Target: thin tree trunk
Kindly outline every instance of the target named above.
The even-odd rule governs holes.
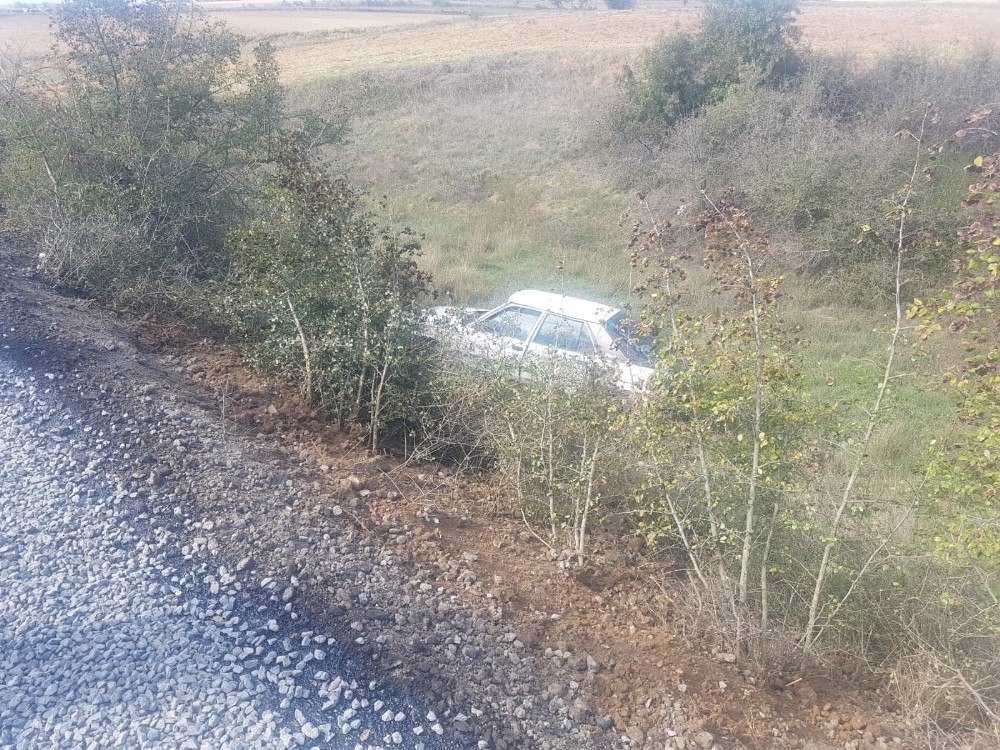
[[[718,538],[718,524],[715,513],[712,485],[705,449],[704,433],[701,428],[697,407],[698,401],[692,385],[688,380],[687,389],[692,407],[695,412],[692,422],[697,445],[697,460],[702,479],[702,490],[711,539],[713,546]],[[667,501],[690,560],[702,585],[707,585],[693,546],[688,541],[673,506],[673,502],[668,494]],[[662,249],[664,245],[664,238],[661,228],[650,210],[647,201],[642,201],[652,227]],[[672,302],[667,308],[673,337],[675,341],[679,339],[680,335],[675,308]],[[669,300],[674,296],[669,271],[663,278],[663,286]],[[716,555],[720,578],[727,581],[728,576],[721,556]]]
[[[761,329],[760,297],[758,293],[756,271],[753,257],[748,250],[740,233],[735,227],[731,227],[734,237],[743,246],[742,251],[743,261],[746,267],[751,306],[751,324],[754,346],[755,361],[753,439],[750,476],[748,482],[748,497],[745,518],[740,570],[738,582],[738,601],[740,605],[746,605],[749,598],[748,582],[759,484],[761,443],[762,439],[764,378],[763,374],[764,352]],[[725,218],[725,214],[702,191],[703,196],[715,212]]]
[[[752,323],[755,351],[754,416],[753,423],[753,441],[752,460],[748,491],[748,506],[746,512],[739,581],[739,601],[742,606],[748,603],[748,581],[754,530],[754,519],[758,496],[763,413],[763,359],[764,355],[761,337],[759,301],[757,292],[755,271],[752,257],[745,250],[744,257],[748,272],[751,291]]]
[[[600,449],[601,441],[597,439],[590,460],[590,470],[588,479],[586,497],[579,529],[578,540],[578,564],[582,566],[584,562],[586,551],[586,541],[587,525],[590,511],[594,501],[594,488],[597,457]]]
[[[290,293],[286,295],[286,300],[294,322],[303,354],[304,366],[304,374],[303,389],[306,400],[310,405],[312,402],[312,376],[311,357],[306,337],[302,326],[292,303]]]
[[[772,511],[771,523],[768,530],[763,550],[760,571],[761,605],[761,627],[762,631],[766,631],[768,626],[769,616],[769,583],[768,578],[769,556],[773,534],[777,521],[779,510],[779,505],[775,501]]]

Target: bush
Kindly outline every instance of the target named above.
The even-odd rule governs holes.
[[[69,1],[54,10],[56,39],[68,52],[47,62],[58,69],[59,87],[50,86],[44,72],[15,71],[1,82],[7,106],[0,108],[0,130],[8,144],[0,168],[0,195],[13,225],[36,242],[42,252],[42,270],[55,279],[104,298],[119,298],[131,288],[190,274],[202,276],[225,268],[222,245],[225,233],[243,214],[247,193],[256,189],[261,159],[265,159],[281,118],[281,91],[270,49],[259,46],[250,65],[242,61],[242,39],[194,9],[165,0]]]
[[[666,139],[657,141],[651,124],[641,145],[625,138],[619,141],[620,168],[660,205],[703,206],[702,190],[715,195],[731,190],[732,198],[751,212],[764,233],[786,250],[786,265],[825,280],[831,299],[869,306],[883,305],[891,292],[885,268],[891,261],[892,221],[886,216],[885,203],[909,177],[915,143],[910,134],[919,131],[928,100],[938,104],[926,124],[925,141],[944,142],[961,127],[977,101],[996,101],[1000,96],[1000,59],[982,51],[963,60],[921,59],[909,63],[906,54],[871,64],[849,59],[806,55],[800,75],[779,87],[762,87],[752,80],[728,87],[725,98],[705,104],[695,115],[677,120]],[[960,202],[966,190],[965,165],[973,155],[971,138],[951,145],[925,162],[926,172],[913,197],[912,236],[909,283],[914,293],[924,294],[948,268],[948,259],[934,243],[951,235],[961,223]]]
[[[424,455],[448,459],[475,471],[488,471],[498,490],[498,505],[521,517],[567,566],[571,557],[583,565],[589,554],[589,536],[602,510],[626,508],[638,480],[626,455],[628,440],[621,417],[630,404],[611,384],[613,378],[599,367],[571,367],[557,354],[546,356],[524,367],[505,359],[473,358],[445,342],[437,351],[429,382],[424,435],[419,448]]]
[[[299,139],[289,138],[276,156],[278,169],[252,220],[230,234],[226,244],[232,254],[232,269],[223,285],[222,309],[230,321],[232,335],[242,344],[250,360],[260,369],[300,383],[306,398],[328,409],[342,426],[360,423],[368,428],[371,449],[377,449],[380,432],[391,422],[409,417],[409,395],[420,376],[421,343],[417,336],[421,314],[417,304],[426,290],[427,278],[416,266],[420,240],[408,231],[397,233],[382,229],[362,209],[361,198],[341,179],[332,177],[316,164]]]
[[[801,35],[792,18],[797,12],[798,0],[706,0],[700,35],[704,41],[707,53],[712,59],[713,77],[720,81],[736,82],[743,79],[742,69],[750,67],[756,71],[763,82],[774,84],[796,75],[800,69],[799,57],[793,47]]]
[[[635,0],[605,0],[605,4],[609,9],[618,10],[630,10],[635,8]]]
[[[1,68],[4,102],[0,109],[0,189],[9,221],[39,247],[40,269],[52,279],[116,304],[134,304],[160,314],[155,301],[177,308],[203,332],[233,336],[259,369],[302,382],[306,397],[328,408],[342,425],[364,424],[374,449],[385,426],[406,416],[418,366],[419,299],[427,281],[414,262],[420,244],[411,232],[384,231],[362,208],[362,200],[345,181],[327,176],[303,146],[306,135],[289,135],[283,124],[283,95],[271,49],[260,45],[248,62],[240,52],[245,41],[191,6],[167,0],[70,0],[54,12],[57,39],[67,52],[51,61],[59,70],[59,86],[48,86],[41,72],[29,77],[15,66]],[[314,117],[302,116],[302,128],[314,126]]]
[[[621,79],[622,95],[618,127],[626,134],[660,140],[678,120],[724,98],[728,89],[739,82],[773,86],[799,71],[799,59],[792,46],[798,35],[790,17],[796,6],[796,0],[708,0],[698,33],[662,38],[645,53],[641,70],[637,73],[627,66]]]
[[[639,132],[647,132],[654,137],[683,117],[724,95],[704,73],[707,50],[702,41],[695,35],[681,34],[663,38],[645,52],[641,74],[637,74],[629,67],[625,68],[620,83],[624,96],[621,127]]]

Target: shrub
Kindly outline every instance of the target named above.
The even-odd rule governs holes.
[[[765,82],[776,83],[795,75],[800,71],[799,57],[793,47],[801,35],[792,18],[797,12],[798,0],[707,0],[701,24],[701,36],[704,41],[708,55],[712,57],[713,77],[720,81],[737,81],[742,79],[741,68],[754,68]]]
[[[244,347],[250,360],[261,369],[301,383],[305,396],[327,408],[342,426],[360,423],[368,428],[372,450],[377,449],[380,432],[390,422],[407,417],[407,396],[419,375],[421,344],[416,335],[421,321],[418,303],[426,289],[427,278],[415,265],[420,241],[410,232],[395,233],[381,228],[362,209],[362,199],[341,179],[332,177],[316,164],[299,139],[289,138],[277,155],[278,170],[250,222],[232,232],[226,242],[232,254],[232,269],[223,285],[222,309],[231,321],[232,333]]]
[[[664,37],[644,53],[643,66],[640,74],[636,74],[629,66],[625,68],[620,82],[624,99],[621,126],[655,134],[721,96],[704,70],[707,51],[702,41],[696,35],[680,34],[670,37]]]
[[[886,268],[891,262],[892,222],[887,215],[885,201],[909,178],[913,152],[912,133],[919,129],[927,101],[936,102],[934,117],[924,124],[927,142],[943,141],[961,127],[973,101],[995,101],[1000,95],[1000,60],[984,51],[962,60],[922,59],[906,64],[906,55],[872,64],[841,58],[805,55],[801,75],[779,87],[762,87],[752,80],[729,86],[723,99],[706,104],[694,115],[676,121],[665,140],[655,140],[658,131],[648,125],[642,147],[619,140],[620,168],[660,205],[699,206],[703,189],[712,195],[730,191],[733,199],[752,212],[758,225],[785,253],[786,268],[804,271],[824,282],[831,300],[874,307],[886,304],[892,291]],[[936,154],[924,164],[925,174],[913,196],[914,212],[910,226],[917,240],[911,250],[909,283],[917,294],[937,287],[949,261],[935,242],[954,233],[961,222],[959,201],[966,189],[963,181],[974,138],[967,138]]]
[[[619,129],[638,137],[664,136],[667,130],[681,118],[725,97],[727,90],[735,84],[753,82],[754,86],[777,84],[800,71],[799,58],[792,46],[798,35],[791,18],[796,6],[796,0],[710,0],[706,5],[699,32],[662,38],[645,53],[641,70],[637,73],[629,67],[625,68],[621,81],[622,99],[620,103]]]
[[[420,447],[421,453],[455,461],[472,470],[489,472],[497,487],[499,505],[521,517],[567,566],[571,557],[583,565],[589,554],[589,536],[603,510],[625,508],[637,479],[633,474],[633,462],[623,459],[629,442],[620,417],[630,406],[624,396],[610,385],[612,377],[599,366],[582,367],[568,365],[558,354],[547,355],[525,365],[500,358],[473,358],[446,342],[435,352],[425,409],[425,430]]]
[[[7,75],[2,82],[7,106],[0,108],[0,128],[8,142],[0,169],[0,197],[7,206],[11,223],[36,242],[42,252],[42,270],[59,281],[76,285],[99,297],[116,298],[132,287],[182,274],[202,275],[224,267],[223,234],[242,214],[247,191],[256,188],[260,160],[266,156],[280,121],[282,96],[271,51],[259,46],[250,65],[242,61],[242,39],[190,6],[163,0],[69,1],[54,10],[56,39],[68,51],[48,62],[58,69],[59,86],[48,85],[42,73]]]
[[[924,337],[948,327],[950,334],[960,336],[968,357],[944,378],[960,398],[959,414],[966,428],[953,440],[931,445],[931,456],[926,469],[928,502],[921,519],[921,538],[941,576],[935,586],[936,601],[923,602],[907,623],[912,657],[900,663],[900,675],[912,683],[908,696],[916,709],[935,720],[972,721],[1000,731],[1000,600],[996,581],[1000,558],[1000,518],[996,501],[1000,478],[1000,346],[995,335],[1000,323],[1000,213],[996,210],[1000,192],[1000,151],[979,154],[967,168],[974,177],[963,202],[972,219],[960,232],[952,249],[954,276],[950,288],[928,303],[915,299],[908,312]],[[1000,123],[991,104],[972,111],[954,137],[959,141],[971,136],[995,149],[1000,141]]]

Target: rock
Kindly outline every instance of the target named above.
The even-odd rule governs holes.
[[[701,731],[692,736],[691,738],[697,746],[703,750],[711,750],[715,741],[714,735],[707,731]]]
[[[810,686],[804,683],[795,688],[795,692],[799,699],[805,702],[815,702],[818,697],[816,691]]]
[[[626,735],[632,740],[633,744],[640,745],[645,741],[645,733],[638,725],[630,725],[626,731]]]
[[[562,697],[568,692],[568,687],[560,683],[553,683],[543,692],[542,697],[545,700],[550,700],[551,698]]]

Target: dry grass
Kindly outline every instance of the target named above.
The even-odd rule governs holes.
[[[583,13],[540,12],[527,15],[499,16],[481,19],[466,18],[457,23],[418,29],[405,29],[373,34],[333,43],[322,41],[284,50],[279,61],[288,79],[302,82],[335,74],[377,69],[459,61],[486,56],[550,53],[585,56],[611,52],[620,60],[632,56],[661,33],[694,26],[699,14],[693,10],[624,12],[598,11]]]
[[[48,52],[53,42],[50,33],[48,16],[43,14],[19,14],[7,13],[0,11],[0,53],[4,53],[34,57]]]
[[[633,58],[662,34],[695,26],[701,12],[695,6],[667,9],[646,9],[628,13],[600,10],[573,13],[553,11],[472,19],[426,28],[387,29],[348,40],[319,41],[284,50],[280,60],[288,80],[303,81],[356,71],[455,61],[489,55],[551,53],[587,56],[602,53],[616,59],[615,70],[623,60]],[[1000,38],[1000,15],[996,6],[908,3],[849,3],[804,6],[799,18],[805,44],[822,51],[850,50],[873,56],[904,43],[936,50],[960,50],[974,42]]]
[[[212,10],[236,30],[254,38],[274,38],[282,48],[279,57],[286,81],[297,83],[359,72],[458,61],[492,55],[554,53],[567,56],[604,57],[613,71],[625,60],[632,59],[661,34],[694,26],[700,14],[698,7],[660,4],[630,12],[599,10],[584,12],[543,10],[486,16],[447,14],[424,7],[405,12],[303,9]],[[873,56],[903,43],[939,50],[959,50],[973,43],[1000,39],[1000,11],[994,2],[932,4],[924,2],[852,2],[804,4],[799,19],[805,44],[822,51],[849,50]],[[42,54],[49,45],[47,19],[42,15],[0,14],[0,49],[11,46],[28,54]]]
[[[374,29],[387,30],[433,24],[449,23],[458,17],[425,12],[408,12],[349,10],[304,9],[296,10],[274,9],[270,10],[211,10],[213,17],[223,20],[236,32],[254,38],[286,34],[353,33]]]

